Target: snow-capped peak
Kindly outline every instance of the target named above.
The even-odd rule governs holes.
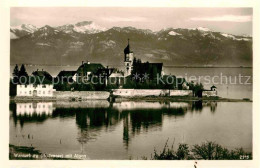
[[[202,27],[198,27],[197,30],[204,31],[212,31],[208,28]]]
[[[242,40],[245,41],[249,41],[252,39],[249,37],[242,36],[242,38],[237,36],[237,37],[233,35],[224,33],[221,33],[221,35],[227,38],[240,41]]]
[[[23,30],[29,33],[32,33],[36,31],[37,29],[37,27],[33,25],[29,24],[21,24],[23,25],[15,26],[14,26],[10,28],[14,31],[19,30]]]
[[[96,24],[92,21],[81,21],[83,22],[79,22],[75,24],[68,24],[61,26],[57,27],[57,29],[62,31],[66,33],[74,33],[72,32],[85,33],[92,34],[104,31],[108,30],[107,29]]]
[[[107,30],[107,29],[98,25],[91,21],[82,21],[84,22],[80,22],[76,24],[75,23],[73,30],[80,33],[87,33],[91,34],[101,32]]]
[[[208,28],[202,27],[199,27],[195,28],[188,28],[189,30],[193,30],[206,31],[212,31]]]
[[[181,34],[175,32],[175,31],[171,31],[167,34],[174,36],[181,35]]]

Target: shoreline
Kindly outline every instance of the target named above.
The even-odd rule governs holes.
[[[118,101],[165,101],[182,102],[186,102],[199,101],[203,101],[207,102],[211,101],[218,102],[253,102],[253,100],[249,99],[232,99],[228,98],[214,97],[201,97],[203,98],[195,97],[187,97],[183,96],[175,97],[156,97],[150,96],[152,97],[119,97],[115,98],[116,103]]]
[[[108,99],[97,99],[77,100],[74,101],[78,102],[92,101],[95,100],[97,101],[102,100],[108,100],[106,101],[112,100],[112,102],[132,101],[154,101],[152,102],[159,101],[164,101],[183,102],[202,101],[208,102],[206,101],[223,102],[253,102],[253,100],[247,98],[241,99],[224,98],[220,97],[199,97],[179,96],[149,96],[143,97],[139,96],[133,97],[121,97],[117,96],[119,97],[111,97]],[[66,101],[72,101],[68,99],[59,100],[54,97],[44,98],[40,97],[36,98],[26,97],[9,97],[9,101],[24,102],[29,102],[33,101],[38,102],[47,102]]]

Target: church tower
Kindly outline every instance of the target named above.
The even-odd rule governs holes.
[[[134,56],[133,58],[133,53],[130,49],[129,38],[128,40],[128,44],[127,46],[124,50],[124,63],[125,67],[124,72],[124,76],[128,76],[132,74],[131,73],[133,66],[133,60]]]

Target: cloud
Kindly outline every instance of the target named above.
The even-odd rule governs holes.
[[[218,22],[248,22],[252,21],[252,16],[250,15],[223,15],[223,16],[207,17],[198,17],[190,18],[190,20],[195,21],[201,21]]]
[[[110,16],[112,17],[103,17],[102,20],[110,22],[142,22],[147,20],[147,18],[143,17],[116,17]]]

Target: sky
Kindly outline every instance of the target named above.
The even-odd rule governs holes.
[[[206,27],[214,31],[228,33],[238,35],[252,35],[252,18],[253,12],[252,8],[171,8],[151,8],[133,7],[129,8],[123,7],[12,7],[10,11],[10,22],[11,26],[17,26],[23,24],[31,24],[40,27],[45,25],[56,26],[60,26],[66,24],[73,24],[82,21],[92,21],[96,24],[103,27],[108,28],[116,26],[120,27],[131,26],[143,29],[149,29],[156,31],[166,28],[172,27],[173,28],[185,28]]]

